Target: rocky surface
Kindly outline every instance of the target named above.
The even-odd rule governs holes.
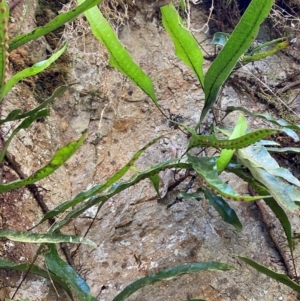
[[[295,295],[290,289],[258,273],[237,260],[236,255],[247,256],[262,263],[276,271],[283,271],[279,257],[267,234],[255,204],[231,203],[241,220],[244,227],[242,232],[238,232],[231,226],[225,223],[205,200],[177,203],[168,210],[164,202],[158,202],[156,194],[149,181],[145,180],[106,202],[99,213],[87,236],[98,244],[96,249],[82,245],[74,257],[76,269],[89,285],[94,296],[103,301],[111,300],[127,285],[137,279],[165,268],[189,262],[206,261],[218,261],[234,265],[236,270],[225,272],[209,272],[187,275],[168,281],[160,282],[137,291],[129,300],[183,300],[201,298],[208,300],[236,301],[249,300],[295,300]],[[187,140],[183,133],[171,127],[147,96],[122,75],[108,66],[108,53],[90,33],[84,18],[67,26],[63,38],[69,41],[67,53],[70,63],[68,82],[77,82],[62,96],[55,100],[51,106],[51,116],[41,123],[36,123],[27,131],[22,131],[14,141],[9,150],[20,164],[24,173],[29,175],[48,161],[57,148],[79,137],[82,131],[88,128],[88,137],[84,144],[66,164],[48,178],[39,183],[45,202],[50,209],[80,192],[106,180],[123,166],[135,152],[156,136],[166,133],[171,140],[162,140],[146,151],[138,161],[137,168],[143,169],[172,156],[169,141],[178,148],[180,155],[185,151]],[[130,12],[130,22],[119,28],[119,37],[136,61],[152,79],[161,107],[180,117],[187,125],[194,125],[198,120],[203,102],[203,94],[195,77],[190,70],[176,58],[171,40],[163,29],[155,13],[149,20],[147,4],[141,4],[139,9]],[[42,218],[42,212],[27,190],[21,189],[1,197],[0,209],[2,228],[28,229]],[[30,275],[20,289],[16,297],[39,301],[68,300],[61,290],[58,298],[50,282]],[[17,107],[28,110],[38,104],[34,92],[36,83],[34,79],[18,84],[6,98],[2,110],[3,115]],[[15,261],[28,262],[34,257],[36,246],[3,241],[0,246],[0,256]],[[11,73],[18,63],[30,64],[47,53],[49,45],[43,40],[39,49],[31,45],[22,47],[11,59]],[[35,1],[25,1],[14,8],[12,15],[15,21],[12,30],[16,30],[22,15],[28,30],[35,27]],[[263,105],[254,103],[244,96],[238,95],[228,86],[223,92],[219,108],[224,109],[227,105],[237,104],[253,110],[266,110]],[[11,296],[20,280],[21,274],[0,270],[0,301]],[[85,234],[98,208],[92,208],[62,230],[66,233]],[[201,29],[207,17],[201,6],[192,6],[191,22],[194,28]],[[223,176],[239,193],[248,193],[245,183],[238,181],[229,173]],[[210,51],[209,39],[204,33],[194,32],[201,45]],[[16,177],[8,166],[2,165],[5,181]],[[237,117],[233,115],[224,121],[231,126]],[[250,118],[250,128],[261,126]],[[37,231],[46,231],[49,225],[45,224]],[[170,194],[168,202],[174,200],[174,194]],[[76,249],[70,246],[71,254]],[[205,61],[205,68],[211,63]],[[294,216],[294,223],[300,222]],[[25,60],[30,54],[30,62]]]

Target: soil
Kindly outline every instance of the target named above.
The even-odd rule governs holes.
[[[188,137],[160,113],[150,99],[124,76],[108,65],[109,55],[102,45],[91,35],[86,19],[82,17],[50,35],[16,49],[10,55],[10,75],[47,57],[67,39],[69,43],[67,52],[53,67],[39,75],[25,80],[16,85],[3,102],[1,113],[5,117],[12,109],[19,108],[25,111],[34,108],[61,84],[74,83],[62,96],[54,100],[50,107],[51,115],[18,134],[9,147],[8,156],[1,166],[1,182],[8,182],[29,175],[47,163],[58,148],[79,137],[84,129],[88,129],[88,136],[84,144],[63,167],[34,186],[36,194],[26,187],[0,196],[0,227],[4,229],[25,230],[37,224],[45,212],[72,198],[82,191],[105,181],[127,163],[134,153],[152,139],[163,134],[169,137],[152,146],[139,159],[136,167],[141,170],[171,157],[174,145],[180,155],[185,151]],[[290,289],[255,271],[238,260],[236,255],[249,257],[278,272],[286,272],[280,256],[269,236],[268,227],[263,223],[259,209],[255,204],[230,202],[243,223],[243,232],[238,232],[223,220],[206,201],[188,200],[176,203],[168,209],[166,205],[174,200],[179,186],[162,201],[158,201],[157,195],[151,184],[145,180],[106,202],[96,217],[97,208],[92,208],[63,228],[63,232],[82,236],[88,231],[87,237],[97,243],[97,248],[69,245],[62,252],[62,258],[69,254],[76,270],[90,286],[91,292],[98,300],[109,301],[134,280],[169,267],[189,262],[206,261],[219,261],[234,265],[236,270],[225,272],[209,272],[185,275],[169,281],[160,282],[137,291],[129,300],[176,300],[199,299],[228,301],[233,300],[296,300],[296,294]],[[171,40],[162,27],[159,9],[147,1],[103,1],[102,10],[111,21],[123,44],[137,62],[153,81],[160,106],[167,116],[191,126],[198,122],[203,103],[204,95],[192,71],[176,58]],[[284,89],[280,95],[297,114],[299,84],[284,90],[291,83],[296,83],[299,78],[298,67],[299,41],[285,52],[250,66],[252,75],[246,75],[241,71],[224,87],[217,105],[207,122],[215,117],[219,125],[234,126],[238,115],[234,113],[223,119],[223,114],[228,105],[242,106],[253,112],[269,112],[280,117],[293,116],[293,121],[300,121],[283,106],[277,111],[278,105],[267,101],[272,98],[256,79],[265,80],[272,89]],[[207,20],[210,0],[198,5],[191,4],[190,18],[192,32],[210,57],[215,53],[210,41],[215,30],[231,31],[247,3],[235,1],[224,10],[224,1],[217,1],[208,32],[201,30]],[[22,0],[11,11],[10,30],[11,37],[31,30],[64,10],[72,9],[75,1],[44,1]],[[67,296],[59,287],[57,293],[49,281],[29,274],[18,290],[14,300],[25,298],[37,301],[69,300]],[[0,244],[0,257],[16,262],[31,263],[39,246],[2,240]],[[0,269],[0,300],[12,297],[24,274]],[[299,176],[299,158],[296,154],[277,156],[282,164],[290,168]],[[225,174],[223,179],[241,194],[248,194],[248,185],[229,174]],[[2,145],[16,125],[12,123],[2,128]],[[296,15],[295,20],[300,16],[296,1],[283,1]],[[295,232],[300,232],[299,215],[289,214]],[[272,215],[271,223],[279,240],[283,237],[281,229]],[[249,116],[249,128],[256,129],[262,126],[260,121]],[[284,146],[292,143],[287,138],[278,136],[276,140]],[[41,233],[48,231],[49,224],[45,223],[34,230]],[[292,27],[282,23],[275,28],[279,32]],[[299,246],[295,245],[296,266],[299,267]],[[297,36],[300,24],[295,22],[293,35]],[[37,263],[44,267],[43,259],[39,256]],[[205,71],[212,61],[206,60],[204,64]]]

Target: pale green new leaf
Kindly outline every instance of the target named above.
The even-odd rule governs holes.
[[[162,18],[163,24],[166,30],[172,39],[174,44],[177,56],[188,66],[193,70],[201,84],[202,88],[204,87],[204,78],[202,66],[203,64],[203,55],[198,43],[191,33],[184,27],[181,19],[174,6],[171,1],[171,3],[162,7],[161,8]]]
[[[231,150],[226,149],[222,149],[221,153],[219,157],[216,162],[217,168],[218,173],[221,173],[226,167],[230,161],[235,151],[235,149]],[[228,139],[230,140],[241,137],[242,136],[246,133],[247,127],[247,122],[245,118],[241,113],[238,120],[238,121],[232,133]]]
[[[264,199],[264,201],[270,208],[273,212],[281,224],[286,235],[291,254],[293,253],[293,246],[292,231],[291,224],[286,213],[285,212],[277,202],[274,198],[268,198]],[[256,181],[249,173],[244,171],[240,169],[233,168],[231,171],[248,183],[255,191],[257,193],[260,195],[267,195],[269,194],[268,190]]]
[[[77,18],[80,14],[98,4],[103,0],[85,0],[82,4],[75,8],[65,13],[60,14],[44,26],[36,28],[31,32],[26,34],[20,35],[9,41],[9,51],[13,50],[26,43],[33,40],[46,35],[47,33],[51,32],[65,24]]]
[[[110,56],[110,65],[114,67],[128,77],[150,97],[156,105],[158,105],[153,86],[151,79],[147,76],[139,66],[135,63],[130,55],[126,50],[119,40],[115,33],[108,22],[97,7],[94,7],[85,12],[85,16],[90,24],[92,32],[98,40],[100,40],[105,46],[109,52]],[[79,4],[83,3],[83,0],[77,0]]]
[[[277,202],[288,209],[292,211],[296,210],[297,208],[295,201],[299,200],[300,196],[300,184],[299,180],[292,175],[287,169],[280,167],[276,161],[269,154],[265,148],[261,145],[254,145],[237,151],[237,155],[242,164],[248,168],[254,178],[266,187],[268,191]]]
[[[15,231],[8,229],[0,229],[0,237],[4,237],[13,241],[15,241],[27,243],[39,243],[37,244],[46,243],[63,243],[86,244],[95,247],[97,246],[94,242],[88,239],[72,235],[56,234],[51,233],[51,234],[46,233],[42,234],[37,233],[33,233],[25,231]]]
[[[80,139],[76,141],[71,142],[57,151],[56,152],[53,157],[48,164],[35,172],[27,178],[22,180],[18,180],[8,183],[0,184],[0,194],[11,190],[17,189],[24,186],[32,184],[46,177],[52,173],[67,161],[76,151],[80,147],[84,141],[86,136],[86,132],[84,132]]]
[[[234,269],[234,267],[230,265],[224,263],[216,262],[198,262],[194,263],[189,263],[184,265],[172,267],[165,269],[160,272],[155,274],[151,274],[147,276],[137,280],[129,285],[120,293],[112,301],[125,301],[128,297],[141,288],[147,285],[150,285],[160,281],[173,279],[173,278],[184,274],[197,273],[203,271],[208,271],[219,270],[224,271]]]
[[[35,75],[41,72],[51,65],[54,62],[63,54],[67,47],[66,43],[60,50],[55,53],[48,59],[37,63],[32,66],[21,71],[16,74],[9,79],[5,85],[1,88],[0,93],[0,99],[1,101],[12,88],[13,86],[21,80],[28,77]]]
[[[205,100],[205,104],[201,114],[200,123],[201,123],[209,110],[215,102],[220,89],[246,50],[247,50],[254,40],[261,24],[268,15],[275,0],[252,0],[244,14],[225,45],[220,52],[210,67],[205,77],[204,84]]]

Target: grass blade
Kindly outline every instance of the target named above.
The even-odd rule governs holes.
[[[113,30],[108,22],[97,7],[93,7],[93,8],[85,12],[85,16],[90,24],[92,31],[96,38],[103,43],[109,52],[110,56],[110,65],[118,70],[128,77],[151,98],[154,103],[158,105],[153,86],[152,81],[134,61],[121,43]],[[76,0],[80,3],[83,3],[83,0]]]
[[[173,278],[183,274],[193,273],[197,273],[202,271],[206,271],[219,270],[224,271],[234,269],[234,267],[227,264],[222,263],[218,262],[198,262],[194,263],[191,263],[179,266],[168,268],[160,272],[155,274],[151,274],[138,280],[134,282],[128,286],[112,300],[114,301],[123,301],[139,289],[147,285],[153,284],[159,281],[168,280],[173,279]]]

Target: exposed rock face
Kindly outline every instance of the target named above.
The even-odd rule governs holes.
[[[165,268],[189,262],[206,261],[218,261],[234,265],[237,270],[225,272],[209,272],[185,275],[173,280],[160,282],[136,292],[129,300],[180,300],[200,298],[210,300],[273,300],[292,300],[294,293],[285,287],[238,262],[235,255],[243,255],[254,259],[275,270],[281,270],[276,263],[278,256],[268,238],[255,204],[230,203],[238,214],[244,227],[243,232],[238,232],[231,226],[225,223],[206,201],[187,201],[176,204],[168,210],[163,202],[158,202],[156,194],[149,181],[145,180],[108,201],[101,209],[87,236],[98,244],[96,250],[82,245],[73,258],[79,273],[89,284],[93,295],[100,300],[110,301],[127,285],[137,279]],[[81,191],[106,180],[123,166],[135,152],[156,136],[166,133],[181,155],[185,150],[188,141],[183,133],[171,127],[148,97],[121,74],[108,66],[108,54],[89,32],[86,22],[82,19],[67,27],[63,37],[69,41],[68,54],[70,61],[69,82],[78,82],[51,105],[51,117],[42,123],[36,123],[27,131],[22,131],[11,145],[10,151],[21,165],[23,172],[28,175],[46,163],[57,148],[79,137],[82,131],[89,128],[88,138],[76,154],[58,171],[39,183],[46,203],[50,209],[71,198]],[[171,40],[162,28],[155,14],[149,21],[146,3],[130,14],[131,18],[127,25],[119,29],[120,39],[136,61],[153,80],[159,102],[163,109],[181,117],[187,125],[194,125],[198,120],[203,102],[203,95],[200,86],[192,72],[176,58]],[[26,189],[21,189],[0,198],[0,225],[18,230],[30,228],[41,219],[42,213]],[[30,276],[21,287],[17,297],[39,301],[66,300],[64,293],[58,299],[50,283],[42,279]],[[13,108],[19,107],[27,110],[37,104],[29,86],[33,81],[17,85],[6,99],[2,111],[5,115]],[[31,262],[37,248],[31,245],[17,244],[6,241],[1,243],[0,256],[11,260]],[[143,169],[172,156],[167,140],[163,140],[146,151],[138,161],[137,168]],[[4,271],[0,273],[0,301],[11,296],[20,278],[20,274]],[[92,208],[62,230],[66,233],[85,234],[98,208]],[[232,89],[228,88],[224,90],[220,108],[237,103],[250,109],[260,109],[260,105],[255,105],[244,98],[240,99]],[[18,21],[24,8],[28,8],[25,19],[28,30],[34,27],[34,1],[27,1],[15,7],[13,17]],[[35,47],[18,50],[16,64],[21,61],[31,52],[31,57],[44,57],[49,46],[43,39],[43,46],[35,54]],[[199,7],[193,5],[191,19],[193,29],[201,29],[207,18]],[[241,193],[249,193],[245,184],[227,173],[223,179]],[[202,33],[194,32],[197,38],[207,50],[210,40]],[[6,165],[2,167],[6,181],[15,177]],[[38,231],[46,231],[48,226],[46,222]],[[227,124],[234,124],[234,118],[226,120]],[[171,202],[176,192],[167,196]],[[71,253],[77,248],[71,245]]]

